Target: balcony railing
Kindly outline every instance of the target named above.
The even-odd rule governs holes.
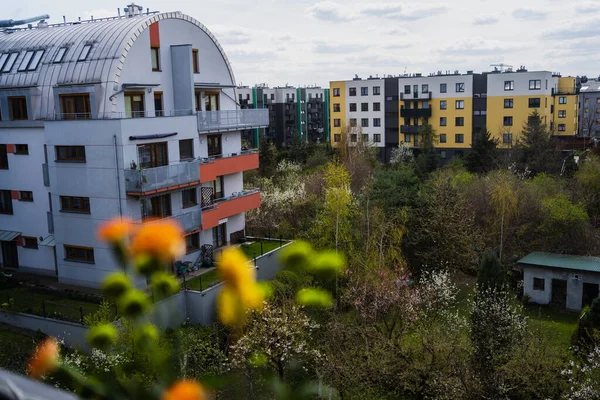
[[[218,225],[220,220],[260,207],[260,193],[259,189],[252,189],[239,192],[234,192],[231,196],[213,201],[212,196],[208,196],[202,200],[202,229],[204,230],[212,228]]]
[[[215,156],[201,159],[200,170],[200,179],[202,183],[213,181],[219,176],[227,175],[235,173],[242,172],[259,168],[259,156],[257,150],[247,150],[239,153],[234,153]]]
[[[199,160],[190,160],[192,161],[158,167],[139,170],[125,170],[126,190],[128,194],[139,195],[143,195],[152,194],[161,191],[175,189],[199,184],[200,178]]]
[[[414,134],[419,133],[419,132],[422,127],[423,126],[404,125],[403,124],[400,128],[400,132],[402,133],[409,134]]]
[[[172,220],[176,221],[185,233],[197,231],[201,230],[202,216],[202,210],[200,205],[199,205],[189,209],[190,210],[186,209],[184,213],[175,216],[171,216],[160,219],[154,219],[150,218],[146,221],[142,221],[138,220],[133,223],[138,224],[151,224],[157,221]]]
[[[268,127],[269,123],[269,109],[242,109],[240,110],[202,111],[197,112],[198,128],[198,132],[213,132],[237,130]]]
[[[431,117],[432,113],[432,112],[431,108],[425,108],[409,109],[403,108],[400,112],[401,117],[408,118],[422,118],[426,117],[427,118]]]
[[[156,110],[149,111],[115,112],[93,113],[88,112],[84,113],[56,113],[47,115],[46,120],[76,120],[121,119],[139,118],[177,116],[185,116],[194,114],[194,110],[190,109],[182,109],[180,110],[172,110],[168,112],[163,110],[155,111]]]
[[[410,94],[400,93],[400,100],[404,101],[413,100],[431,100],[432,98],[432,94],[431,92],[427,92],[423,93],[424,92],[415,92]]]

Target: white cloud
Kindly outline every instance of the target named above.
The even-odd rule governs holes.
[[[588,1],[586,1],[579,4],[575,7],[576,12],[581,13],[594,13],[600,11],[600,2],[596,1],[594,2]]]
[[[589,38],[600,36],[600,29],[598,29],[598,24],[596,20],[580,20],[567,24],[565,24],[555,29],[547,31],[543,36],[545,38],[552,39],[565,40]]]
[[[370,2],[366,5],[352,6],[347,3],[343,4],[327,0],[316,3],[306,9],[307,14],[316,19],[333,22],[345,22],[362,18],[382,18],[398,20],[414,21],[440,14],[446,11],[447,7],[438,4],[422,5],[407,4],[402,2]]]
[[[499,55],[506,52],[515,52],[529,48],[532,45],[521,42],[511,42],[485,39],[480,37],[473,37],[457,41],[454,45],[440,49],[439,52],[444,54],[470,56],[492,55],[493,54]]]
[[[315,4],[307,8],[306,13],[316,19],[333,22],[340,22],[349,21],[357,17],[351,13],[346,6],[330,1],[323,1]]]
[[[490,25],[495,24],[499,22],[499,18],[495,16],[479,16],[474,19],[473,24],[476,25]]]
[[[512,16],[517,19],[524,20],[543,20],[547,17],[547,12],[540,11],[535,9],[527,8],[519,8],[512,11]]]

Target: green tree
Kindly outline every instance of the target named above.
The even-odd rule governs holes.
[[[499,255],[500,260],[502,260],[503,249],[504,245],[505,233],[510,224],[511,218],[517,213],[517,202],[518,200],[516,191],[513,186],[512,177],[507,174],[498,174],[498,179],[490,191],[490,201],[496,215],[496,220],[499,220],[500,230]]]
[[[515,148],[517,165],[520,171],[529,171],[533,175],[543,172],[556,174],[560,172],[562,165],[562,157],[552,139],[552,133],[543,121],[541,116],[536,110],[528,117],[528,121],[524,125],[520,137]]]
[[[551,197],[544,199],[541,204],[544,216],[543,223],[539,226],[538,231],[543,237],[543,245],[547,250],[558,251],[567,251],[579,248],[583,250],[587,248],[586,242],[589,240],[586,236],[589,231],[587,211],[582,203],[573,203],[564,193],[559,193]],[[595,236],[590,239],[594,240]]]
[[[270,142],[264,136],[260,138],[259,155],[259,171],[262,177],[270,177],[274,175],[277,167],[278,157],[278,153],[275,145]]]
[[[586,158],[582,158],[579,163],[580,165],[579,169],[575,174],[575,180],[577,181],[579,188],[578,193],[581,194],[585,202],[589,213],[593,220],[595,226],[600,227],[600,156],[591,156]]]
[[[507,278],[506,272],[500,262],[499,258],[492,252],[487,252],[484,256],[481,263],[479,273],[478,271],[477,283],[479,288],[483,289],[502,290],[505,286]]]
[[[472,149],[466,158],[466,166],[469,171],[475,173],[486,173],[493,169],[494,169],[496,163],[498,139],[492,137],[491,132],[486,130],[475,135],[475,139],[472,144]]]
[[[417,165],[421,176],[425,176],[439,168],[440,158],[435,147],[438,141],[438,135],[430,124],[426,123],[419,129],[419,133],[421,140],[420,147],[421,151],[417,158]]]
[[[373,179],[371,191],[371,198],[374,202],[382,205],[388,209],[413,205],[415,203],[419,186],[419,179],[411,166],[401,166],[396,169],[377,170]]]

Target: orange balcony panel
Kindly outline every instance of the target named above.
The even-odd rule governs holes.
[[[208,163],[202,164],[200,166],[200,179],[202,183],[214,181],[218,175],[219,176],[256,169],[259,167],[259,153],[251,153],[242,155],[216,159]]]
[[[260,192],[256,192],[251,194],[218,202],[215,208],[208,210],[202,212],[202,230],[205,230],[213,228],[219,225],[220,220],[260,207]]]

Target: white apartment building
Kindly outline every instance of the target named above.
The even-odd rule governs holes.
[[[60,282],[93,287],[99,286],[105,275],[119,268],[107,245],[95,239],[98,226],[111,218],[122,216],[141,224],[159,218],[174,218],[183,226],[188,251],[184,261],[195,261],[212,255],[214,250],[244,236],[245,222],[244,213],[260,205],[260,192],[243,188],[243,171],[258,168],[258,153],[242,151],[240,130],[267,127],[269,110],[241,110],[236,100],[234,75],[225,53],[211,32],[197,20],[180,12],[142,13],[142,8],[130,4],[124,16],[54,25],[41,24],[36,28],[0,33],[0,222],[1,268],[56,276]]]
[[[363,80],[357,79],[346,82],[347,97],[346,108],[347,118],[350,130],[350,143],[354,142],[360,139],[376,147],[385,147],[384,126],[385,111],[384,79],[370,79]],[[357,137],[362,133],[362,138]]]

